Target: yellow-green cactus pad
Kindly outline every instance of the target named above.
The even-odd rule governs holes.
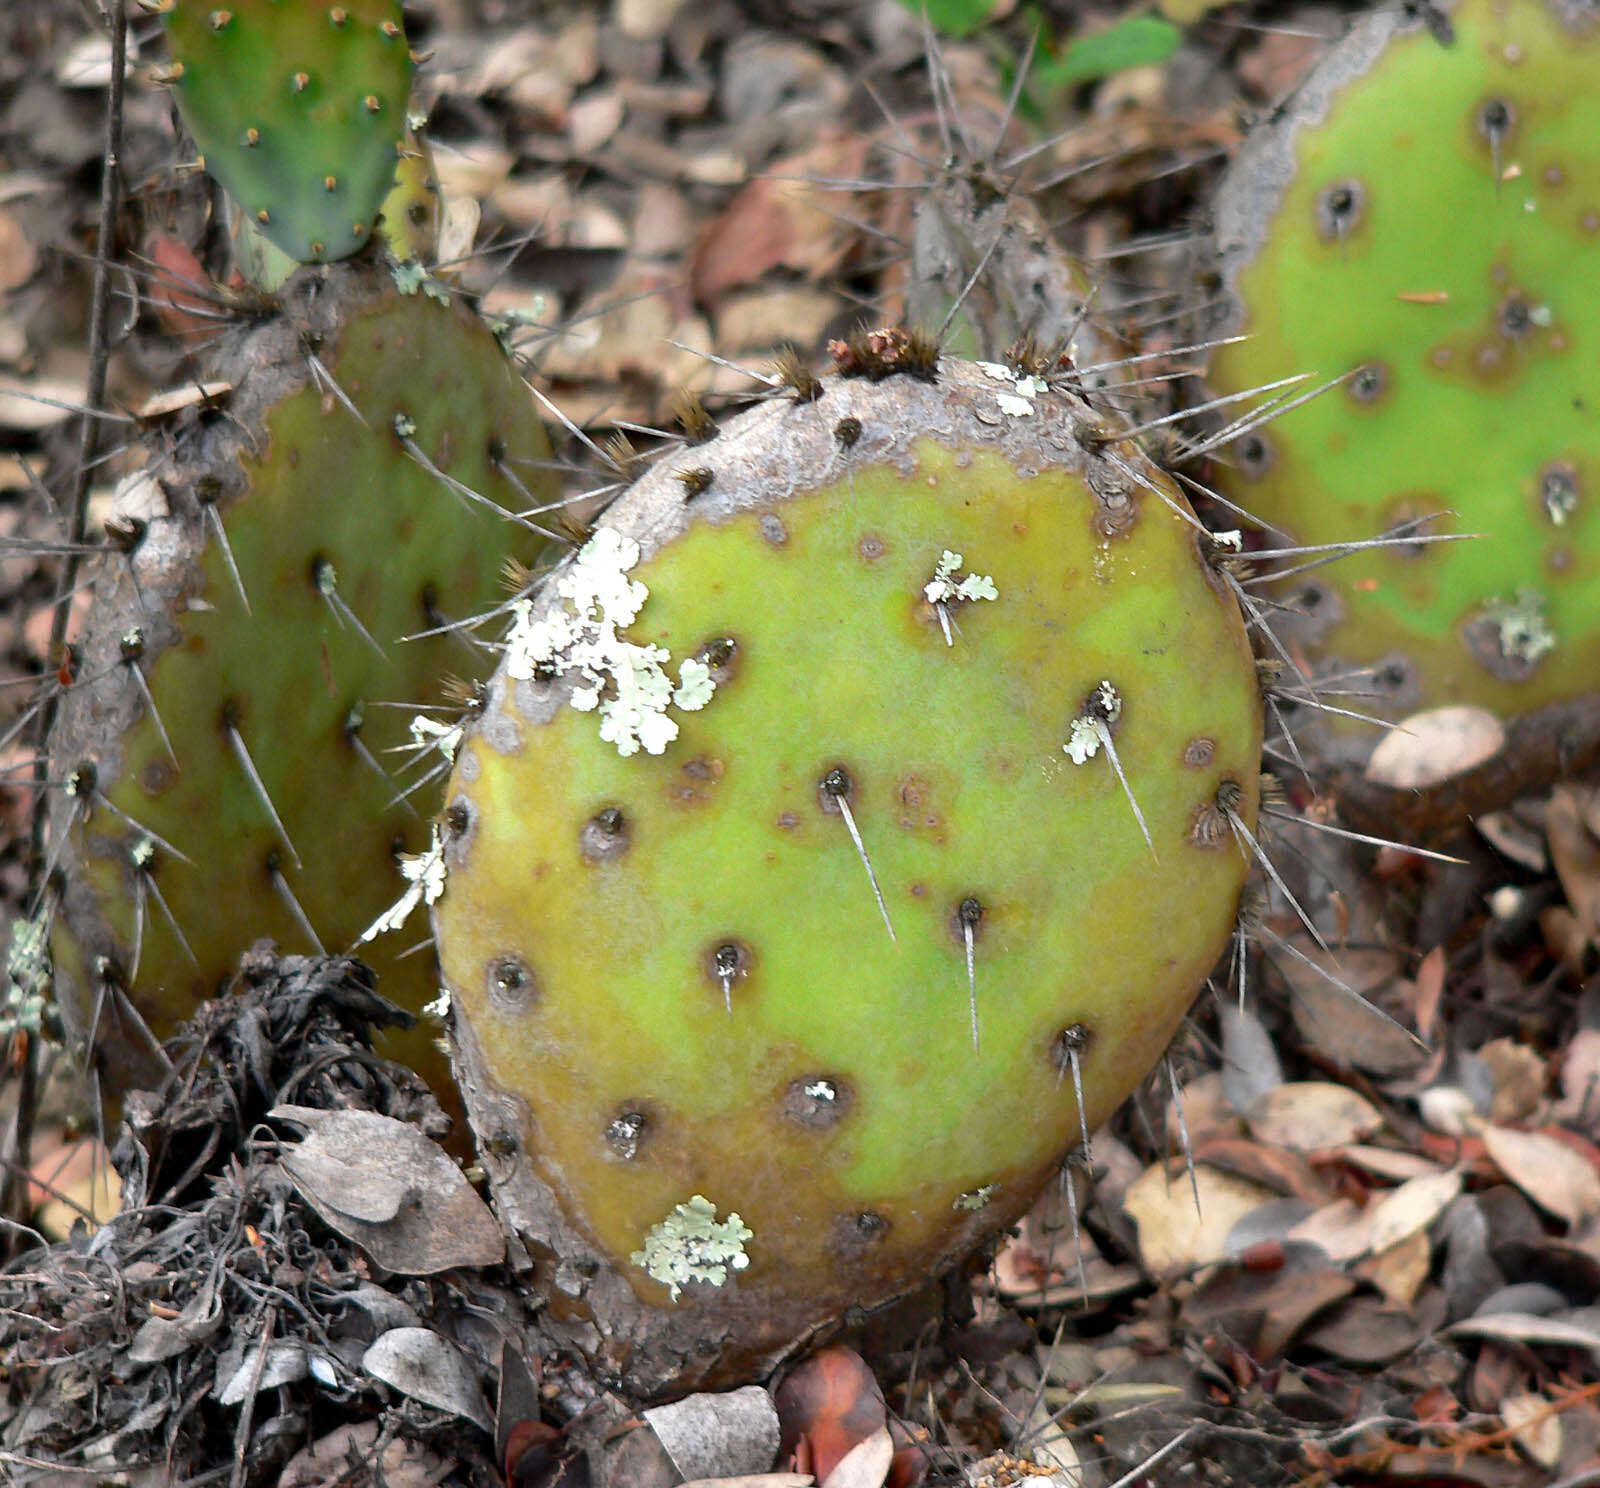
[[[1235,602],[1211,572],[1178,489],[1082,402],[1002,366],[948,361],[924,377],[826,378],[813,401],[779,398],[737,418],[711,441],[667,455],[519,613],[485,710],[462,744],[444,818],[436,935],[460,1044],[457,1072],[504,1209],[541,1259],[552,1319],[605,1371],[644,1396],[750,1374],[847,1309],[890,1300],[1016,1220],[1081,1138],[1074,1065],[1092,1130],[1157,1060],[1231,929],[1247,863],[1229,823],[1253,823],[1261,725],[1255,670]]]
[[[168,0],[165,19],[175,89],[183,118],[212,173],[266,238],[298,263],[347,258],[368,240],[381,204],[394,182],[412,70],[397,0],[231,0],[221,7],[204,0]]]
[[[292,289],[281,318],[243,334],[221,354],[217,373],[236,385],[221,407],[195,410],[173,448],[125,495],[119,520],[133,547],[104,559],[77,685],[68,693],[52,748],[55,774],[69,786],[52,799],[52,853],[63,871],[55,947],[61,1010],[79,1038],[96,1037],[95,1064],[113,1094],[153,1072],[126,997],[161,1038],[220,987],[255,938],[273,937],[285,951],[346,950],[403,888],[394,852],[425,847],[444,774],[404,804],[397,798],[427,767],[405,769],[413,710],[439,701],[444,678],[486,672],[488,656],[458,634],[403,640],[493,605],[505,556],[533,557],[540,540],[482,503],[517,511],[550,496],[549,448],[526,387],[491,333],[465,306],[398,290],[386,274],[341,267]],[[390,937],[367,949],[386,995],[415,1011],[438,990],[433,957],[408,951],[420,938]],[[449,1077],[425,1033],[396,1048],[432,1078]]]
[[[1216,216],[1229,329],[1249,338],[1218,353],[1210,376],[1216,392],[1236,392],[1297,373],[1345,382],[1235,442],[1220,480],[1226,494],[1297,543],[1363,540],[1430,513],[1450,511],[1426,531],[1485,534],[1482,540],[1373,549],[1302,576],[1277,595],[1303,613],[1284,629],[1318,674],[1357,672],[1373,697],[1337,700],[1391,716],[1448,703],[1479,705],[1506,719],[1591,693],[1600,674],[1600,144],[1600,9],[1566,0],[1467,0],[1369,16],[1317,70],[1284,111],[1247,145],[1221,192]]]

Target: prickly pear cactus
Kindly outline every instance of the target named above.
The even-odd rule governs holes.
[[[423,847],[443,776],[437,751],[406,766],[413,710],[440,701],[442,679],[486,672],[485,652],[458,632],[408,640],[493,605],[507,555],[534,556],[540,540],[487,505],[518,511],[550,498],[549,448],[525,387],[489,330],[463,305],[400,290],[385,272],[343,267],[297,281],[278,319],[236,335],[215,369],[233,388],[215,408],[200,409],[124,494],[110,527],[125,543],[103,561],[81,660],[53,741],[52,857],[61,887],[55,946],[59,999],[71,1032],[94,1043],[102,1081],[113,1094],[160,1071],[154,1043],[218,988],[256,937],[272,936],[286,950],[346,950],[404,886],[394,852]],[[433,957],[394,936],[371,949],[384,993],[415,1011],[438,990]],[[425,1075],[448,1077],[424,1034],[401,1048]],[[403,801],[432,764],[438,778]]]
[[[1593,292],[1600,254],[1600,8],[1589,0],[1468,0],[1369,15],[1317,70],[1284,111],[1249,142],[1225,183],[1216,210],[1227,329],[1249,336],[1214,359],[1213,391],[1237,392],[1297,373],[1344,382],[1236,441],[1220,479],[1224,493],[1300,544],[1363,540],[1437,512],[1427,531],[1487,534],[1481,541],[1377,547],[1297,578],[1284,595],[1301,614],[1285,630],[1316,670],[1376,696],[1338,701],[1391,716],[1446,703],[1473,704],[1509,718],[1595,691],[1600,668],[1600,300]],[[1378,734],[1370,727],[1343,748],[1367,748]]]
[[[398,0],[233,0],[224,8],[197,0],[167,0],[165,24],[179,109],[211,172],[264,236],[296,262],[333,261],[354,253],[368,240],[384,198],[394,183],[412,71]]]
[[[1084,271],[1060,249],[1031,199],[1012,183],[999,180],[993,168],[978,160],[958,160],[928,182],[915,205],[906,304],[911,323],[947,326],[945,346],[952,352],[968,356],[1000,356],[1012,347],[1030,347],[1065,358],[1091,387],[1103,386],[1123,352],[1093,314],[1093,292]]]
[[[751,1374],[848,1309],[894,1298],[1012,1222],[1158,1057],[1232,927],[1245,868],[1237,830],[1254,822],[1260,722],[1256,675],[1235,602],[1213,573],[1179,491],[1083,402],[1003,365],[943,362],[894,332],[858,337],[838,358],[849,371],[745,413],[707,443],[675,451],[624,497],[581,552],[520,609],[486,706],[460,749],[428,894],[459,1041],[457,1071],[502,1208],[531,1247],[556,1327],[626,1388],[646,1396]]]

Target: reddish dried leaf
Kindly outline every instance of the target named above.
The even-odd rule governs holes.
[[[1317,1177],[1310,1163],[1299,1154],[1262,1142],[1219,1136],[1194,1145],[1193,1160],[1260,1183],[1282,1194],[1302,1199],[1314,1207],[1322,1207],[1331,1196],[1326,1186]]]
[[[170,234],[154,233],[146,240],[145,251],[154,264],[150,293],[151,301],[164,330],[178,339],[197,339],[215,334],[218,321],[216,293],[209,275],[188,245]]]
[[[1423,958],[1415,980],[1414,1020],[1419,1035],[1428,1041],[1433,1035],[1440,1002],[1444,988],[1447,968],[1447,957],[1443,946],[1436,946]]]
[[[886,1427],[886,1411],[881,1390],[870,1369],[852,1349],[830,1346],[795,1368],[784,1380],[774,1396],[780,1423],[780,1457],[800,1471],[810,1471],[822,1482],[851,1450]]]

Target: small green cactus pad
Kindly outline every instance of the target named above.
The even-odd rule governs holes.
[[[357,252],[371,234],[380,205],[394,183],[412,71],[398,0],[231,0],[225,8],[192,0],[176,0],[166,12],[165,23],[179,108],[212,173],[269,240],[298,262],[333,261]]]
[[[1348,380],[1235,442],[1219,482],[1224,493],[1300,544],[1363,540],[1430,513],[1452,511],[1428,531],[1487,534],[1482,540],[1373,549],[1302,576],[1278,596],[1304,612],[1284,628],[1318,674],[1369,672],[1372,697],[1337,700],[1390,717],[1447,703],[1474,704],[1509,718],[1592,693],[1600,676],[1600,356],[1600,9],[1590,0],[1463,0],[1463,4],[1368,16],[1313,74],[1285,110],[1248,143],[1220,193],[1216,220],[1223,284],[1232,299],[1218,331],[1242,330],[1250,339],[1218,353],[1210,375],[1215,393],[1239,392],[1295,373]],[[1333,747],[1358,752],[1379,736],[1371,727]]]
[[[132,1056],[138,1021],[118,1015],[124,995],[161,1037],[217,990],[256,937],[272,937],[287,951],[313,948],[302,915],[327,950],[345,951],[403,888],[394,849],[425,847],[443,776],[402,806],[395,797],[426,768],[404,769],[412,706],[439,701],[443,677],[486,672],[485,653],[459,635],[401,640],[493,605],[505,556],[533,557],[538,539],[444,484],[447,478],[512,511],[550,498],[549,448],[526,388],[491,333],[465,306],[398,292],[386,274],[341,267],[291,288],[282,316],[225,348],[217,372],[237,384],[225,409],[196,412],[128,514],[147,524],[132,551],[103,560],[77,685],[68,693],[53,746],[54,774],[72,787],[52,799],[52,851],[63,872],[55,945],[63,1016],[80,1039],[96,1033],[101,1080],[113,1094],[152,1071]],[[389,937],[369,948],[384,994],[415,1011],[438,990],[433,957],[403,954],[421,938]],[[432,1078],[447,1075],[425,1032],[392,1049]],[[314,380],[305,347],[320,348]]]
[[[1246,863],[1228,823],[1254,821],[1261,711],[1255,671],[1236,604],[1208,567],[1178,490],[1083,402],[1000,366],[945,361],[933,377],[827,377],[812,400],[774,399],[658,464],[518,618],[483,714],[462,745],[445,815],[436,937],[457,1020],[459,1079],[506,1213],[553,1268],[543,1278],[575,1344],[641,1396],[749,1375],[848,1308],[886,1302],[1016,1220],[1080,1139],[1074,1063],[1092,1130],[1156,1061],[1232,928]]]

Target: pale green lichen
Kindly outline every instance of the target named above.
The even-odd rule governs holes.
[[[1531,666],[1556,647],[1557,639],[1545,615],[1543,597],[1537,590],[1521,589],[1515,601],[1493,600],[1484,608],[1483,618],[1493,625],[1501,654],[1507,659]]]
[[[558,603],[538,612],[526,597],[513,604],[514,623],[506,642],[508,675],[515,680],[572,673],[578,679],[569,701],[580,712],[598,711],[601,740],[614,744],[623,758],[640,751],[659,756],[679,733],[678,722],[667,715],[668,706],[694,712],[709,703],[716,686],[709,665],[693,657],[681,662],[676,688],[665,670],[671,655],[661,646],[635,644],[619,633],[635,620],[649,593],[644,583],[626,577],[640,559],[639,544],[609,528],[601,528],[553,580]]]
[[[1002,413],[1012,417],[1024,417],[1032,415],[1037,410],[1033,399],[1048,389],[1043,378],[1019,372],[1001,363],[981,361],[975,365],[988,377],[995,381],[1010,384],[1012,390],[996,393],[996,401]]]
[[[730,1272],[744,1269],[750,1261],[743,1244],[754,1236],[737,1213],[731,1213],[725,1221],[717,1221],[715,1205],[699,1194],[680,1204],[648,1232],[642,1249],[633,1253],[630,1259],[653,1279],[667,1286],[672,1301],[676,1302],[683,1286],[694,1280],[718,1287],[725,1283]]]
[[[959,1211],[975,1212],[987,1207],[1000,1185],[996,1183],[988,1183],[973,1191],[960,1194],[953,1203],[952,1208]]]
[[[391,271],[393,281],[398,291],[403,295],[414,295],[421,289],[427,277],[427,271],[419,261],[413,259],[394,265]]]
[[[928,602],[936,605],[959,601],[998,600],[998,590],[992,577],[988,575],[968,574],[958,577],[964,555],[945,549],[936,567],[933,579],[924,586],[924,595]]]
[[[61,1037],[51,996],[51,967],[49,951],[49,916],[45,910],[30,918],[12,920],[5,969],[5,986],[0,1001],[0,1034],[7,1035],[20,1031],[55,1041]]]

